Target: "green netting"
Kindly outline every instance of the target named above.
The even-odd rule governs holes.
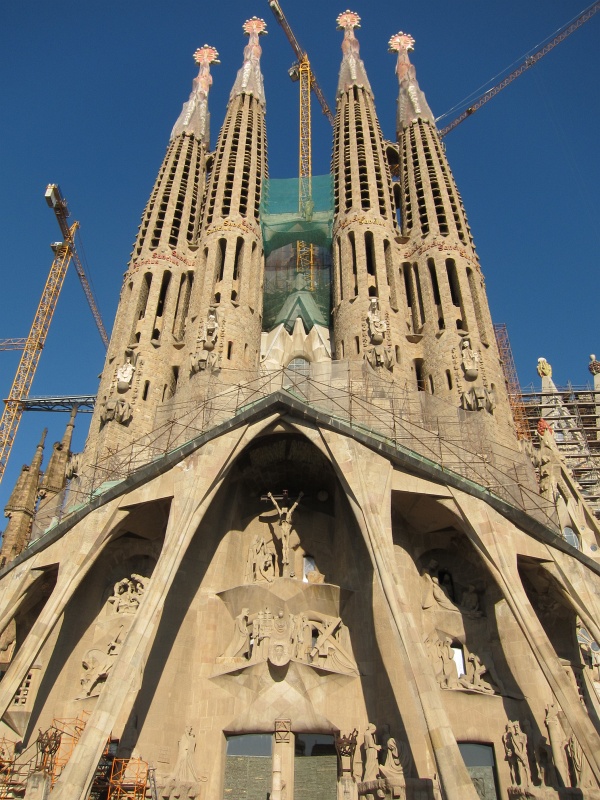
[[[333,183],[331,175],[321,175],[306,179],[271,179],[263,181],[261,205],[261,221],[265,255],[269,255],[273,251],[286,245],[301,241],[321,247],[329,247],[331,243],[333,216]]]
[[[329,328],[331,309],[331,251],[329,247],[314,247],[313,252],[313,265],[312,274],[299,272],[296,244],[289,244],[270,253],[266,259],[263,302],[263,330],[269,331],[283,322],[291,333],[295,320],[299,315],[303,320],[305,328],[308,332],[314,324]]]

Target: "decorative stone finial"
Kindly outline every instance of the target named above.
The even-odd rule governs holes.
[[[198,76],[194,79],[192,91],[188,102],[183,105],[182,111],[171,133],[171,139],[183,133],[192,134],[208,145],[209,133],[208,94],[213,81],[210,72],[210,65],[219,63],[217,50],[213,47],[206,44],[196,50],[193,57],[199,68]]]
[[[337,29],[344,30],[344,38],[342,44],[343,59],[340,71],[338,87],[338,95],[349,90],[353,85],[366,89],[372,96],[372,92],[363,63],[359,56],[360,46],[353,31],[360,26],[360,16],[355,12],[347,10],[336,17]]]
[[[540,377],[552,378],[552,368],[551,366],[544,357],[539,357],[537,365],[537,371]]]
[[[259,36],[267,34],[266,22],[262,19],[255,16],[245,22],[243,26],[244,33],[249,37],[249,41],[244,50],[244,62],[242,67],[238,72],[230,97],[230,101],[241,94],[253,95],[264,107],[265,101],[263,79],[260,68],[260,59],[262,51],[259,41]]]
[[[600,361],[596,360],[595,354],[590,354],[590,362],[588,368],[591,374],[595,376],[600,374]]]
[[[397,128],[398,133],[418,119],[426,119],[434,125],[435,121],[424,94],[417,83],[415,67],[410,62],[408,53],[414,50],[415,40],[411,35],[401,31],[390,38],[388,45],[389,52],[398,53],[396,71],[400,88],[398,101]]]

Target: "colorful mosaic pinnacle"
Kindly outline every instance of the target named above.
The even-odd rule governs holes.
[[[414,50],[415,40],[411,35],[401,31],[390,38],[388,45],[390,52],[398,52],[405,51],[410,52]]]
[[[243,30],[246,35],[251,36],[252,34],[259,35],[263,35],[267,33],[265,20],[255,16],[245,22],[243,26]]]
[[[219,55],[217,49],[206,44],[205,45],[197,49],[194,53],[193,57],[196,63],[200,66],[220,63],[218,57]]]
[[[342,29],[346,30],[360,27],[361,18],[357,13],[349,10],[347,10],[338,16],[336,21],[338,29]]]

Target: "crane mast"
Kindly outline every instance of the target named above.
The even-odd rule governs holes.
[[[323,111],[333,126],[334,117],[327,103],[311,68],[307,53],[301,47],[282,10],[278,0],[268,0],[275,17],[283,29],[298,60],[289,71],[291,79],[299,82],[300,95],[299,162],[299,210],[302,217],[307,220],[311,220],[313,207],[312,194],[312,140],[311,117],[311,89],[315,94]],[[315,258],[313,246],[303,241],[297,241],[297,269],[306,279],[308,289],[314,290],[314,276]]]
[[[521,75],[535,64],[555,47],[583,25],[600,10],[600,0],[596,0],[593,4],[586,9],[576,18],[547,43],[526,58],[520,65],[501,81],[482,95],[470,106],[451,122],[439,130],[440,139],[445,136],[462,122],[474,113]]]
[[[74,238],[80,224],[76,221],[69,226],[67,219],[69,215],[67,205],[56,184],[49,184],[45,194],[48,205],[54,209],[64,240],[52,245],[54,257],[27,339],[10,339],[0,340],[0,350],[23,350],[13,382],[0,419],[0,482],[2,480],[29,393],[61,291],[70,261],[73,259],[88,301],[104,343],[108,347],[108,338],[88,281],[75,248]]]

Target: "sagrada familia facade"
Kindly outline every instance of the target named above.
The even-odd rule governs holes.
[[[267,28],[256,16],[243,25],[248,39],[215,148],[209,145],[208,98],[217,51],[206,45],[194,54],[200,71],[175,127],[144,214],[127,271],[85,450],[70,453],[73,416],[42,477],[43,440],[31,465],[23,470],[8,506],[0,575],[0,797],[63,800],[152,797],[194,800],[278,800],[600,798],[600,525],[561,453],[552,422],[540,420],[537,437],[519,439],[471,231],[436,125],[409,58],[415,42],[404,32],[390,38],[399,86],[396,141],[384,140],[356,33],[360,17],[348,10],[337,18],[343,35],[328,200],[323,207],[305,193],[296,210],[277,208],[278,181],[269,179],[260,37]]]

